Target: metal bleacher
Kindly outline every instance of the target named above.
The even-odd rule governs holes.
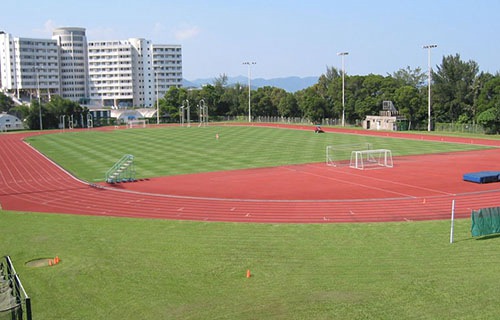
[[[106,183],[111,183],[130,182],[135,181],[134,155],[126,154],[117,162],[106,172],[105,179]]]

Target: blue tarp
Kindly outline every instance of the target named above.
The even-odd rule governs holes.
[[[480,171],[482,172],[467,173],[463,175],[463,180],[478,183],[500,182],[500,171]]]

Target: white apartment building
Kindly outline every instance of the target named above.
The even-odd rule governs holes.
[[[152,93],[161,97],[168,91],[170,87],[182,87],[182,56],[181,45],[153,45],[152,50],[153,55],[152,58],[152,68],[151,73],[149,76],[152,82],[157,85],[154,87],[148,86],[149,93],[146,96],[147,101],[152,103],[158,99],[152,96]],[[153,93],[151,90],[157,91]]]
[[[60,94],[59,67],[59,52],[56,40],[13,37],[9,34],[1,32],[0,35],[0,85],[3,90],[15,94],[17,98],[30,99],[40,96],[50,96],[52,94]]]
[[[156,45],[147,40],[139,38],[111,41],[87,41],[84,28],[58,28],[53,31],[52,39],[17,38],[0,31],[0,86],[3,91],[15,93],[18,98],[31,99],[40,91],[42,97],[57,94],[64,98],[98,107],[151,107],[173,86],[182,87],[182,53],[180,45]]]
[[[90,100],[90,104],[101,107],[124,107],[134,105],[133,65],[132,56],[133,47],[129,41],[95,41],[88,43],[89,86]],[[136,77],[139,82],[140,80]]]
[[[182,87],[182,54],[180,45],[154,45],[148,40],[137,38],[132,38],[125,41],[93,41],[88,43],[88,54],[91,104],[103,107],[110,106],[116,107],[141,106],[150,107],[172,87]]]
[[[84,28],[69,28],[58,28],[53,31],[52,39],[56,40],[59,49],[60,95],[65,98],[69,99],[73,101],[85,102],[85,99],[89,97],[88,86],[87,40]]]

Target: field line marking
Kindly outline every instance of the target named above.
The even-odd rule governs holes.
[[[440,190],[429,188],[416,186],[411,184],[393,181],[391,180],[384,179],[372,177],[368,177],[363,175],[347,172],[339,172],[343,174],[356,176],[366,178],[364,179],[369,179],[386,183],[388,183],[401,186],[410,187],[414,189],[416,189],[434,192],[440,194],[451,196],[455,196],[455,193],[451,193]]]
[[[303,171],[298,171],[290,169],[289,170],[295,171],[302,174],[313,176],[333,181],[335,181],[352,185],[363,187],[369,189],[381,191],[388,193],[395,194],[401,196],[413,198],[417,198],[413,195],[399,192],[387,190],[383,188],[370,186],[364,184],[351,182],[344,179],[340,179],[326,176],[326,175],[317,174],[309,172]]]

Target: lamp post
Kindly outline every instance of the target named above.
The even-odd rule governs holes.
[[[188,127],[190,127],[190,109],[189,100],[185,99],[183,102],[182,106],[182,110],[185,110],[186,110],[187,126]],[[182,123],[184,123],[184,111],[183,111],[182,116],[183,119]]]
[[[64,132],[65,126],[65,116],[67,115],[60,115],[60,125],[63,132]]]
[[[39,114],[40,130],[43,130],[42,119],[42,112],[40,90],[39,71],[41,68],[38,66],[35,67],[35,68],[37,80],[37,94],[38,98]]]
[[[158,72],[155,72],[156,78],[155,76],[156,84],[156,105],[157,121],[157,125],[159,125],[159,97],[158,86],[159,88],[158,79]]]
[[[248,121],[251,122],[251,65],[255,65],[257,63],[255,62],[243,62],[244,65],[248,65]]]
[[[346,126],[345,125],[345,71],[344,56],[348,55],[350,53],[346,52],[340,52],[336,54],[339,56],[341,56],[342,66],[342,127]]]
[[[424,45],[423,48],[428,50],[428,131],[430,132],[432,127],[431,124],[431,84],[432,78],[431,57],[431,49],[435,48],[438,46],[436,44],[432,44],[430,45]]]

